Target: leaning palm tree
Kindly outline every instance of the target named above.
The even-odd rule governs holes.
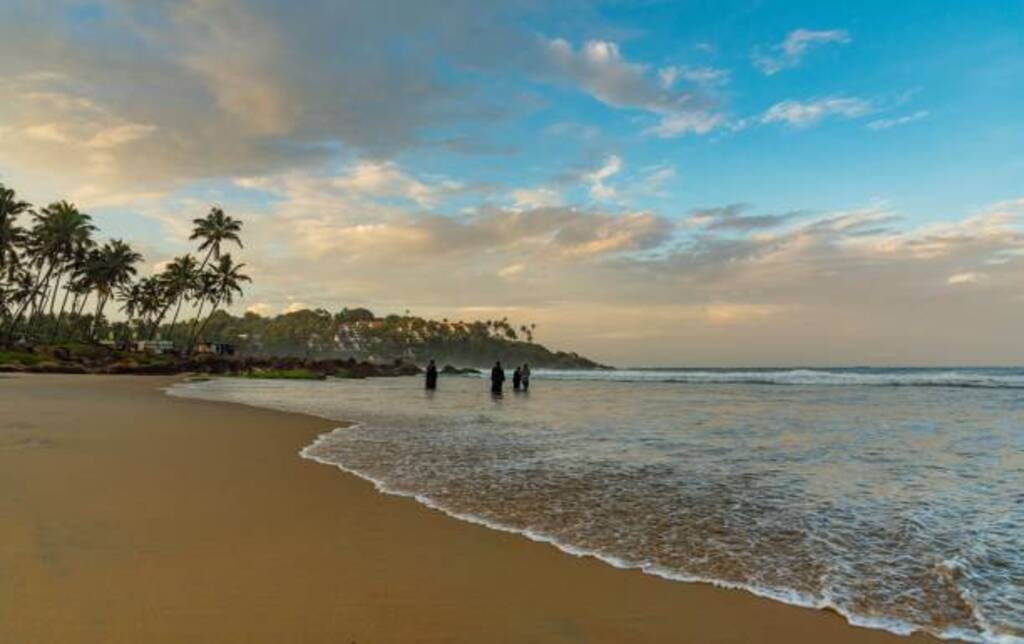
[[[19,252],[26,239],[26,232],[18,225],[17,220],[20,215],[28,211],[31,206],[26,202],[18,200],[14,191],[0,184],[0,279],[9,279],[14,268],[19,265]]]
[[[193,220],[194,228],[189,240],[203,240],[199,247],[199,251],[206,251],[206,254],[200,266],[200,271],[206,268],[211,259],[219,259],[221,255],[221,247],[223,243],[230,241],[235,243],[241,248],[243,247],[239,235],[243,223],[227,215],[218,207],[213,207],[206,217]]]
[[[183,303],[191,298],[198,285],[200,270],[195,259],[191,255],[187,254],[176,258],[168,264],[158,279],[163,290],[165,304],[156,319],[150,334],[150,340],[154,337],[167,312],[172,305],[177,305],[172,319],[168,336],[171,337]]]
[[[91,254],[88,269],[93,286],[97,293],[97,301],[90,334],[90,339],[95,339],[105,307],[110,297],[118,290],[130,282],[137,272],[135,265],[142,260],[142,255],[136,252],[127,244],[120,240],[115,239],[108,242]]]
[[[190,353],[220,305],[231,305],[236,294],[240,296],[243,292],[240,282],[251,282],[251,278],[240,272],[245,264],[234,264],[230,254],[225,254],[219,258],[217,264],[206,273],[208,277],[204,280],[203,293],[210,301],[212,306],[208,315],[190,341],[189,346]]]
[[[37,314],[42,311],[50,291],[51,280],[56,276],[58,288],[61,279],[68,266],[69,258],[73,256],[78,248],[88,245],[96,228],[92,225],[90,216],[81,212],[72,204],[62,201],[50,205],[38,212],[32,212],[34,223],[25,242],[25,247],[30,267],[36,271],[36,290],[22,302],[8,326],[7,335],[8,340],[12,339],[18,321],[28,308],[32,307],[29,317],[28,327],[30,332]]]

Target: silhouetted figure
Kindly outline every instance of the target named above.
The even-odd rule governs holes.
[[[434,360],[432,358],[426,367],[425,380],[425,388],[428,390],[433,390],[437,388],[438,371]]]
[[[529,365],[524,363],[520,370],[521,376],[521,384],[523,391],[528,391],[530,384],[530,369]]]
[[[501,396],[503,388],[503,384],[505,380],[505,373],[500,361],[497,361],[491,371],[491,393]]]
[[[518,391],[520,388],[522,380],[522,376],[520,368],[516,367],[513,373],[512,380],[514,390]]]

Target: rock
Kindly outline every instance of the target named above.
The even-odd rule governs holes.
[[[441,373],[445,375],[479,375],[481,371],[474,368],[459,368],[449,364],[447,364],[442,368]]]
[[[82,366],[77,364],[73,364],[53,362],[41,362],[27,368],[26,371],[37,373],[81,374],[90,373]]]
[[[65,347],[56,347],[53,351],[53,355],[57,360],[64,361],[70,361],[72,357],[71,351]]]

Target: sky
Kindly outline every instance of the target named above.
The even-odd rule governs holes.
[[[375,0],[371,2],[238,0],[66,1],[4,0],[0,16],[0,180],[37,205],[67,198],[93,216],[105,236],[128,239],[146,255],[145,274],[189,249],[190,222],[216,205],[244,222],[244,249],[232,251],[255,281],[233,312],[365,306],[375,311],[538,324],[538,341],[618,366],[913,365],[1024,364],[1024,3],[1017,1],[798,2],[794,1]]]

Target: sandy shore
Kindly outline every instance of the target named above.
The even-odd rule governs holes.
[[[451,519],[409,500],[377,494],[369,483],[296,456],[300,448],[337,423],[298,415],[168,397],[159,390],[172,381],[166,378],[38,375],[0,377],[0,643],[155,643],[606,642],[931,642],[852,627],[834,613],[795,608],[734,591],[666,581],[560,553],[552,547]]]

